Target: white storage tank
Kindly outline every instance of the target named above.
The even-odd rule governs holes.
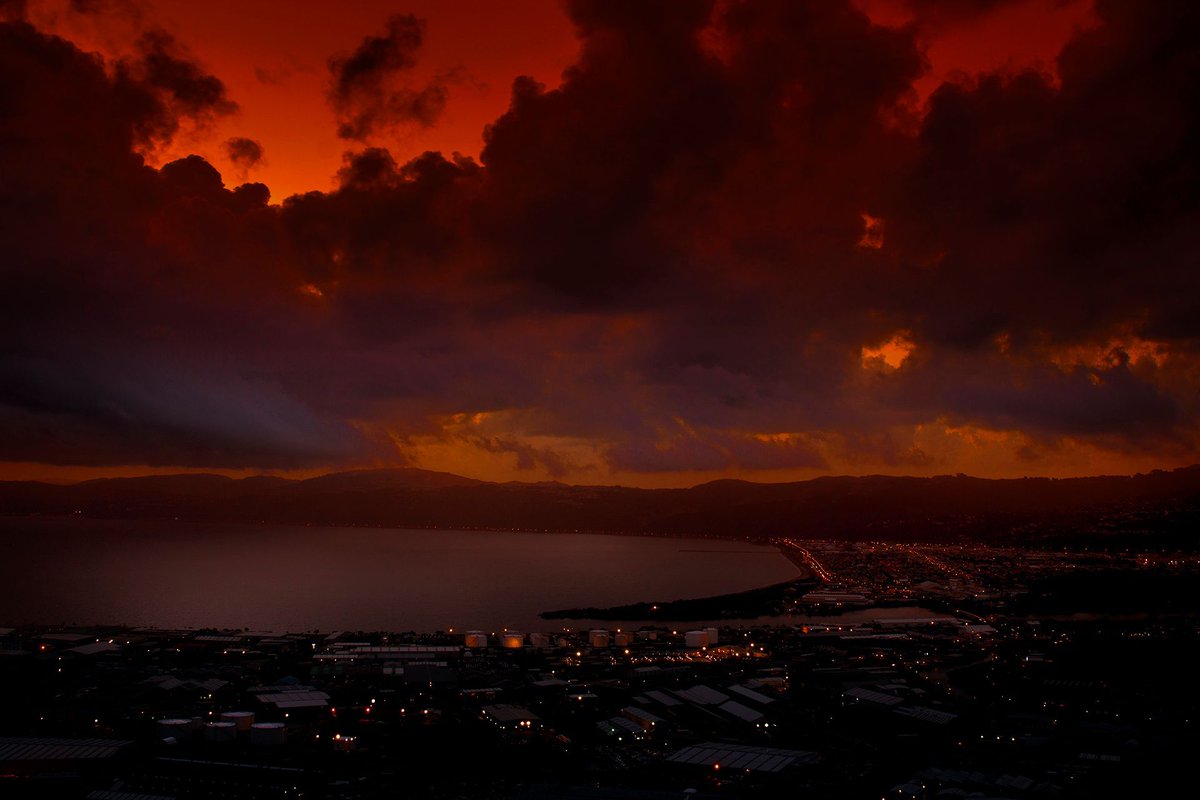
[[[250,743],[255,746],[281,746],[286,744],[286,725],[281,722],[257,722],[250,725]]]
[[[604,629],[597,629],[589,631],[589,642],[591,647],[596,648],[605,648],[609,646],[609,632]]]
[[[708,645],[708,633],[704,630],[692,630],[685,632],[685,645],[690,648],[700,648]]]
[[[157,721],[157,735],[159,739],[173,738],[177,741],[186,741],[195,729],[192,719],[168,718],[170,719],[162,719]]]
[[[481,631],[470,631],[465,634],[464,641],[466,647],[475,649],[488,647],[488,638],[487,634]]]
[[[524,635],[518,631],[507,631],[502,634],[501,640],[501,644],[504,649],[521,649],[524,645]]]
[[[220,713],[220,721],[231,722],[235,724],[239,732],[244,732],[249,731],[255,720],[255,716],[254,712],[246,711],[232,711]]]
[[[237,737],[237,726],[234,722],[217,721],[207,723],[204,727],[204,737],[207,742],[224,743],[235,742]]]
[[[656,641],[658,637],[658,632],[654,630],[644,630],[639,632],[639,637],[643,640],[652,641]]]
[[[543,649],[549,648],[551,644],[551,638],[548,634],[542,633],[530,633],[530,643],[532,647]]]
[[[627,647],[634,642],[634,635],[629,632],[617,632],[614,637],[615,645],[619,647]]]
[[[716,645],[719,641],[719,629],[716,627],[708,627],[704,629],[708,637],[708,645]]]

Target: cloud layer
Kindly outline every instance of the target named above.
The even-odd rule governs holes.
[[[381,147],[348,152],[336,189],[269,202],[269,188],[253,182],[232,188],[198,156],[150,169],[141,154],[237,109],[222,85],[164,33],[147,32],[136,56],[112,64],[18,21],[0,23],[0,276],[0,460],[272,469],[399,463],[587,481],[698,474],[783,475],[830,471],[1037,473],[1197,460],[1200,385],[1198,284],[1200,79],[1194,3],[1096,2],[1096,22],[1067,43],[1052,74],[1029,70],[959,77],[917,105],[913,86],[928,70],[921,37],[948,20],[940,5],[911,4],[915,19],[903,27],[877,26],[852,3],[571,2],[582,55],[554,91],[517,77],[509,110],[489,127],[481,163],[431,152],[402,165]],[[332,58],[330,98],[344,139],[359,140],[399,124],[435,124],[446,90],[405,83],[425,35],[421,20],[400,14],[353,52]],[[252,138],[227,143],[247,169],[262,157]]]
[[[397,14],[388,19],[384,36],[367,36],[352,53],[335,56],[329,62],[331,77],[329,98],[339,118],[338,134],[341,138],[362,141],[374,135],[407,123],[431,127],[443,113],[448,97],[448,88],[444,79],[435,79],[418,88],[407,82],[407,75],[415,65],[425,37],[425,21],[411,14]]]

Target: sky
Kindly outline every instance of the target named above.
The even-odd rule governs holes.
[[[723,477],[777,482],[830,474],[1074,475],[1147,471],[1200,462],[1200,175],[1200,23],[1197,3],[1124,0],[824,0],[392,2],[113,0],[0,0],[0,479],[55,480],[184,471],[307,476],[340,469],[412,466],[488,479],[678,487]]]

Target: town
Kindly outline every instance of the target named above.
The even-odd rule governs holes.
[[[377,797],[590,798],[761,797],[1008,798],[1117,796],[1163,784],[1185,773],[1198,742],[1195,679],[1200,632],[1190,597],[1171,588],[1193,582],[1200,565],[1194,555],[1040,551],[992,547],[780,540],[822,582],[816,590],[797,589],[781,613],[750,622],[637,623],[571,627],[571,620],[548,621],[544,631],[450,630],[434,633],[199,630],[72,626],[0,628],[0,793],[5,797],[157,798],[358,798]],[[1108,590],[1076,591],[1071,609],[1043,604],[1063,597],[1039,588],[1063,580],[1101,582]],[[1122,576],[1140,586],[1160,586],[1177,604],[1119,586]]]

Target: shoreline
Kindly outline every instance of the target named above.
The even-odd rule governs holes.
[[[814,574],[805,560],[788,547],[775,543],[776,549],[798,569],[799,574],[792,579],[742,591],[692,598],[677,599],[666,601],[646,601],[606,607],[586,607],[548,610],[540,613],[539,618],[547,620],[579,620],[651,622],[690,622],[702,620],[749,619],[788,614],[795,600],[805,593],[821,585],[822,581]]]

